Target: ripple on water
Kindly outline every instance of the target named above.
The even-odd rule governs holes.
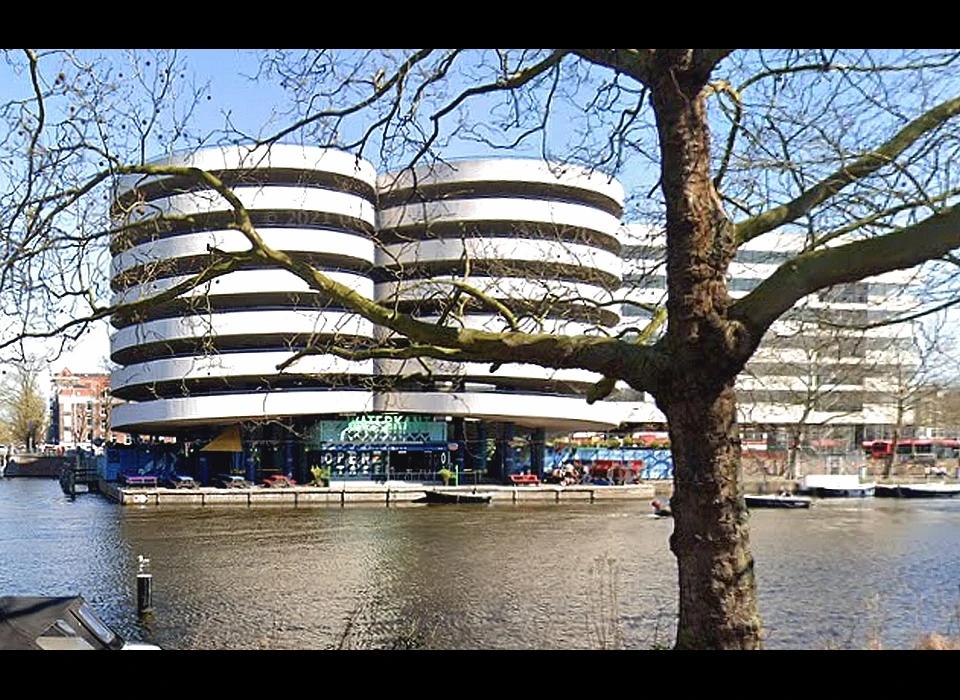
[[[11,594],[82,592],[122,634],[178,649],[316,649],[420,646],[458,649],[647,648],[672,642],[676,612],[676,565],[668,547],[672,521],[649,517],[648,502],[535,506],[354,508],[122,508],[94,494],[66,500],[55,480],[0,479],[0,592]],[[767,648],[862,648],[873,638],[892,648],[912,646],[923,631],[957,632],[960,570],[960,503],[865,499],[851,503],[820,503],[806,511],[758,511],[751,514],[751,539]],[[138,621],[135,596],[136,556],[150,557],[154,579],[154,614]]]

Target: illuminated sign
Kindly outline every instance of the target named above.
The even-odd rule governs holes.
[[[347,419],[318,421],[311,432],[310,441],[313,446],[336,444],[391,444],[447,442],[447,429],[446,422],[412,416],[372,414]]]

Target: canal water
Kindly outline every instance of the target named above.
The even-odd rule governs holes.
[[[0,478],[0,595],[84,595],[108,622],[129,638],[151,641],[169,649],[363,649],[367,648],[572,649],[650,648],[673,643],[676,609],[676,565],[667,545],[673,521],[653,517],[648,502],[545,505],[289,507],[121,507],[95,493],[66,498],[55,479]],[[760,605],[769,649],[864,648],[877,641],[885,648],[910,648],[927,632],[960,636],[960,500],[841,499],[820,501],[810,510],[757,510],[750,517]],[[136,609],[137,555],[150,558],[154,612],[139,620]]]

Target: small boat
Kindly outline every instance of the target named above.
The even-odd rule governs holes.
[[[861,482],[858,475],[806,475],[801,479],[798,489],[800,494],[822,498],[857,497],[871,497],[875,495],[876,483],[872,482]]]
[[[491,493],[445,491],[429,490],[431,491],[425,491],[423,496],[414,500],[413,503],[442,504],[485,504],[490,502],[492,497]]]
[[[875,493],[876,497],[905,498],[947,498],[960,496],[960,484],[947,484],[943,482],[936,483],[898,484],[877,485]]]
[[[160,646],[142,642],[130,642],[125,640],[99,617],[81,596],[0,596],[0,650],[159,650]]]
[[[658,499],[651,502],[651,506],[653,507],[655,516],[660,517],[672,517],[672,511],[669,504],[665,504]]]
[[[805,496],[797,496],[790,494],[773,494],[767,495],[755,494],[745,496],[745,501],[748,509],[761,508],[785,508],[789,509],[802,508],[809,508],[812,503],[812,498]]]

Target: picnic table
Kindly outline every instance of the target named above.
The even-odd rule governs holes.
[[[158,483],[157,477],[152,475],[126,475],[124,478],[125,484],[129,486],[146,486],[157,487]]]

